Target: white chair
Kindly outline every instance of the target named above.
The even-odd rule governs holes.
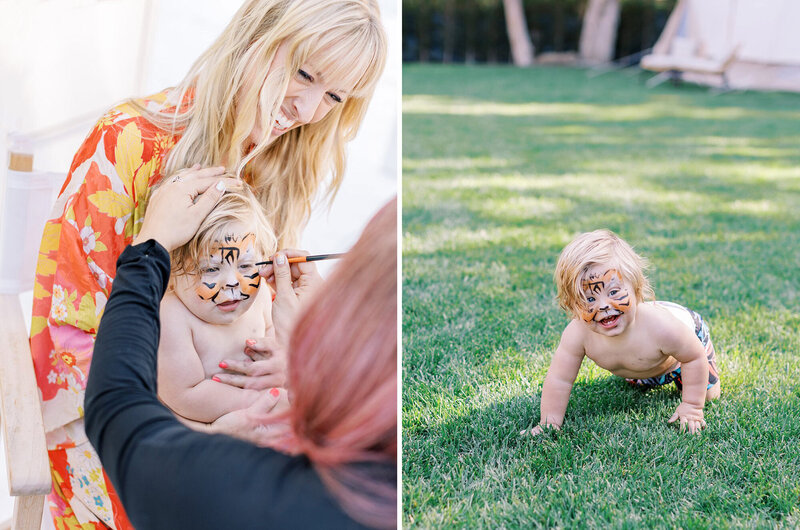
[[[2,421],[9,489],[15,500],[12,520],[0,524],[0,528],[12,528],[16,530],[37,530],[41,528],[45,497],[52,487],[39,394],[35,379],[27,329],[18,294],[32,288],[37,250],[33,250],[41,239],[42,229],[52,203],[52,175],[34,172],[32,168],[33,156],[28,154],[11,153],[6,183],[5,206],[0,212],[0,395],[2,399],[0,414]]]

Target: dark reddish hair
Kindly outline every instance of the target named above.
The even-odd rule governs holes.
[[[328,279],[298,320],[290,338],[288,383],[293,395],[290,417],[298,450],[309,458],[325,484],[349,515],[363,524],[376,527],[394,527],[396,523],[397,488],[395,482],[386,480],[386,470],[397,464],[397,202],[394,198],[380,210],[366,227],[360,238]]]

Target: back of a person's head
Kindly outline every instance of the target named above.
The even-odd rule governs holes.
[[[289,384],[293,394],[291,417],[299,451],[307,455],[329,488],[349,514],[364,524],[379,527],[396,525],[396,486],[373,476],[376,470],[386,470],[386,464],[395,465],[397,454],[397,204],[396,199],[386,205],[370,222],[357,242],[317,294],[304,308],[290,339]]]

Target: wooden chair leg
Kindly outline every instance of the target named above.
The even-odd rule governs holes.
[[[9,492],[16,499],[11,529],[16,530],[40,530],[45,497],[52,487],[39,394],[36,382],[27,333],[18,295],[0,294],[0,398],[0,413],[6,456]]]
[[[15,502],[12,526],[13,530],[40,530],[42,522],[42,518],[44,507],[45,495],[34,495],[32,496],[23,496],[15,498]]]

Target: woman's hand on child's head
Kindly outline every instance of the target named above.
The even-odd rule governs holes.
[[[706,423],[703,416],[703,410],[702,406],[698,406],[687,402],[681,402],[672,416],[668,421],[669,424],[679,420],[680,432],[687,430],[692,434],[699,434],[702,429],[706,427]]]
[[[138,244],[153,238],[167,250],[171,251],[183,244],[193,237],[202,222],[224,193],[227,187],[236,185],[238,181],[232,178],[223,178],[225,167],[202,168],[195,166],[180,171],[169,177],[154,191],[149,199],[141,230],[132,244]]]
[[[218,365],[229,373],[220,373],[215,376],[219,382],[245,389],[263,390],[275,387],[284,387],[286,382],[287,368],[285,350],[279,346],[274,337],[269,336],[258,339],[247,339],[244,351],[250,358],[246,360],[224,360]]]
[[[312,296],[322,281],[315,264],[311,262],[307,262],[288,264],[288,258],[309,255],[306,251],[287,249],[273,255],[273,265],[267,265],[259,271],[276,293],[272,308],[273,324],[279,344],[286,346],[301,301]]]

